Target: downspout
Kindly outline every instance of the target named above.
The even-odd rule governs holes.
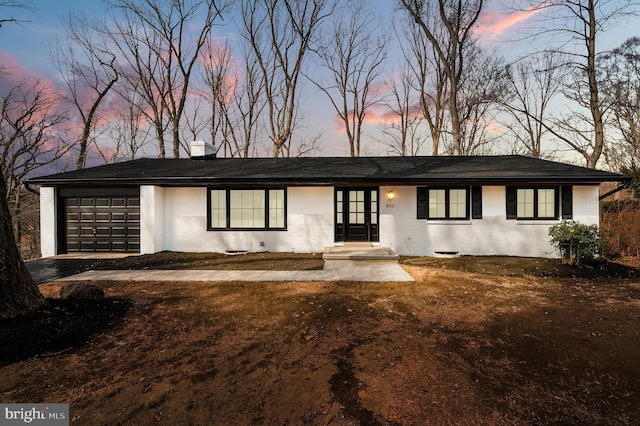
[[[26,190],[34,194],[39,197],[40,195],[39,191],[35,190],[36,189],[31,188],[29,184],[25,182],[23,182],[23,184]]]
[[[601,201],[606,198],[629,187],[631,183],[631,180],[628,180],[616,188],[604,194],[599,197],[599,201]]]

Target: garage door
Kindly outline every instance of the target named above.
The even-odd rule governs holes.
[[[64,202],[65,228],[65,252],[140,252],[140,199],[139,194],[121,194],[123,195],[81,196],[66,196],[62,198]]]

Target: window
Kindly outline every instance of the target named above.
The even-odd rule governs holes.
[[[467,218],[467,198],[468,198],[466,189],[450,189],[449,192],[449,218]]]
[[[266,219],[265,218],[265,209],[266,203],[264,190],[234,190],[229,191],[230,199],[229,219],[231,228],[265,228]]]
[[[469,201],[469,188],[465,187],[461,188],[434,188],[418,188],[418,219],[451,219],[455,220],[462,219],[469,219],[470,214]]]
[[[227,196],[226,198],[227,190],[210,190],[210,199],[209,203],[210,207],[210,211],[209,228],[227,228],[226,216],[227,206],[226,202]]]
[[[446,196],[447,190],[443,189],[432,189],[428,190],[429,195],[428,200],[428,218],[446,218]]]
[[[286,229],[286,191],[282,189],[210,189],[209,194],[208,229]]]
[[[557,187],[545,188],[523,188],[507,187],[507,219],[557,219],[559,212],[559,191]],[[565,200],[566,196],[562,198],[566,205]],[[570,187],[569,189],[564,191],[570,191]]]

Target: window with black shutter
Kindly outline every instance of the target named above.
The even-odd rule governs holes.
[[[472,198],[472,219],[482,219],[482,186],[471,186]]]
[[[424,187],[422,188],[417,188],[417,219],[442,220],[468,220],[470,216],[469,187]]]
[[[530,220],[540,219],[545,220],[554,220],[558,218],[560,200],[558,187],[506,187],[506,211],[507,219]]]
[[[425,187],[418,187],[417,190],[417,219],[428,219],[427,213],[428,205],[428,189]]]
[[[573,219],[573,193],[571,185],[561,186],[561,194],[562,216],[563,219]]]

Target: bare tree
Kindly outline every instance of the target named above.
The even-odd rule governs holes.
[[[158,37],[145,27],[136,25],[135,21],[131,19],[119,19],[117,15],[112,15],[110,20],[104,20],[102,25],[107,32],[112,24],[114,28],[109,33],[114,48],[117,52],[120,59],[118,73],[124,79],[114,89],[125,102],[134,94],[144,100],[145,105],[141,110],[154,130],[157,143],[158,155],[161,159],[166,157],[166,151],[165,132],[168,127],[165,99],[167,89],[167,81],[161,73],[161,60],[153,51],[148,50],[145,44],[138,42],[139,38],[149,44]]]
[[[412,18],[404,16],[400,23],[401,31],[396,30],[405,62],[415,77],[414,86],[418,92],[421,111],[424,118],[428,125],[432,148],[431,155],[436,156],[440,153],[441,137],[446,131],[446,119],[448,87],[447,77],[443,66],[433,45],[427,38],[423,37],[421,28]],[[439,23],[439,17],[432,13],[424,18],[428,19],[433,32],[438,34],[438,39],[444,40],[443,34],[444,26]]]
[[[535,3],[539,13],[542,24],[537,36],[551,46],[546,49],[558,52],[568,59],[565,64],[567,77],[561,91],[567,102],[565,111],[548,122],[542,122],[546,129],[583,157],[588,167],[595,168],[605,149],[605,115],[609,105],[603,102],[601,83],[598,78],[597,63],[603,53],[599,49],[599,44],[603,35],[623,18],[637,13],[639,5],[635,0],[566,0],[559,2]]]
[[[209,122],[212,141],[225,156],[249,157],[255,144],[259,119],[265,104],[262,98],[264,91],[264,82],[260,75],[259,68],[252,49],[246,49],[243,55],[242,62],[237,63],[234,58],[232,50],[226,42],[223,46],[211,40],[205,48],[203,58],[203,79],[207,87],[202,95],[211,103],[211,117]]]
[[[181,147],[188,149],[181,141],[180,130],[192,74],[202,49],[216,20],[220,17],[225,6],[218,0],[176,0],[169,2],[158,0],[106,0],[118,13],[112,13],[112,20],[118,29],[111,34],[121,53],[126,56],[126,60],[133,73],[129,78],[131,86],[139,90],[149,104],[160,145],[160,157],[165,156],[164,145],[165,115],[171,127],[173,158],[179,158]]]
[[[541,158],[545,155],[542,144],[545,134],[549,132],[543,124],[547,119],[550,104],[562,84],[562,66],[563,60],[556,54],[552,52],[542,54],[523,59],[508,65],[506,70],[507,94],[502,103],[511,120],[503,123],[514,136],[519,146],[523,148],[526,155],[536,158]]]
[[[312,80],[317,87],[327,95],[344,126],[352,158],[360,155],[363,126],[368,110],[381,100],[382,93],[375,93],[374,86],[382,72],[387,53],[388,37],[386,33],[379,31],[381,23],[372,8],[372,4],[364,0],[356,0],[348,3],[333,14],[333,25],[320,42],[317,51],[321,64],[328,72],[328,80]]]
[[[29,91],[19,86],[11,89],[6,93],[2,93],[2,118],[0,122],[0,144],[3,152],[7,152],[6,158],[3,154],[2,169],[0,176],[0,260],[0,318],[10,318],[22,315],[29,315],[46,305],[46,302],[25,266],[17,246],[12,225],[12,216],[8,201],[8,189],[4,171],[9,169],[5,164],[7,159],[15,157],[15,153],[21,150],[19,144],[29,132],[16,132],[16,123],[18,129],[28,130],[31,124],[29,111],[39,110],[32,106],[33,100],[25,99],[20,100],[18,94]],[[28,6],[27,2],[15,1],[0,3],[1,6],[18,7]],[[4,71],[0,68],[0,78]],[[0,22],[14,21],[4,19]],[[4,117],[10,118],[8,123]],[[33,128],[39,129],[34,123]],[[26,153],[27,159],[30,153]]]
[[[150,130],[148,124],[147,117],[144,112],[145,104],[143,99],[135,92],[131,92],[127,99],[122,98],[123,102],[117,105],[112,105],[112,111],[113,117],[109,122],[107,126],[106,133],[112,143],[112,146],[98,147],[96,148],[106,163],[118,162],[126,159],[134,159],[138,154],[150,141]]]
[[[195,96],[191,95],[190,104],[185,110],[183,114],[183,124],[181,128],[181,140],[186,141],[192,141],[200,139],[200,134],[208,129],[210,120],[208,116],[202,113],[203,109],[208,107],[206,100],[201,96]],[[197,90],[191,90],[194,94]]]
[[[117,70],[115,54],[109,50],[104,38],[100,39],[100,33],[87,16],[69,14],[64,23],[64,40],[57,39],[52,50],[52,59],[68,89],[68,101],[73,107],[80,122],[80,130],[75,146],[78,151],[76,163],[77,169],[83,169],[86,165],[89,146],[91,142],[95,143],[95,137],[91,137],[99,119],[98,109],[119,78]]]
[[[13,236],[11,224],[11,216],[5,195],[6,191],[4,177],[0,177],[0,236],[0,255],[3,260],[0,269],[0,318],[9,318],[21,315],[28,315],[43,307],[46,303],[25,266],[22,260]]]
[[[425,136],[420,132],[419,127],[422,121],[422,112],[418,102],[413,99],[412,95],[415,85],[415,74],[407,69],[404,69],[391,87],[391,99],[384,103],[389,111],[390,120],[382,126],[382,132],[385,137],[384,143],[388,146],[393,154],[403,156],[414,156],[418,155],[426,140]]]
[[[615,169],[635,164],[640,164],[640,38],[634,37],[625,41],[621,46],[602,56],[598,66],[601,77],[603,94],[607,100],[607,104],[611,105],[611,119],[609,124],[613,129],[609,134],[609,139],[613,140],[617,136],[619,143],[614,144],[610,143],[605,151],[608,163]]]
[[[58,159],[69,150],[56,133],[56,127],[66,120],[66,116],[57,110],[57,98],[49,88],[40,83],[30,85],[25,82],[12,88],[5,93],[1,94],[0,131],[0,162],[6,192],[5,199],[9,204],[14,221],[14,233],[17,241],[22,237],[22,228],[19,219],[22,208],[22,199],[21,182],[29,174],[41,167],[46,166]]]
[[[0,318],[29,314],[45,304],[44,300],[23,264],[16,243],[21,236],[21,227],[20,218],[23,205],[23,193],[20,187],[21,180],[29,173],[58,159],[65,152],[61,141],[52,130],[66,118],[55,109],[56,100],[49,89],[38,83],[32,86],[23,83],[1,94],[0,137],[2,175],[0,179],[0,255],[3,260],[0,270]],[[16,220],[12,226],[12,217]]]
[[[253,53],[259,68],[266,101],[266,119],[272,145],[272,157],[285,156],[296,122],[300,79],[306,57],[319,25],[334,11],[333,0],[242,0],[241,5],[242,35]]]
[[[18,0],[14,1],[10,0],[2,0],[0,3],[0,7],[13,8],[18,8],[23,9],[32,10],[31,1],[27,0]],[[0,17],[0,27],[6,23],[17,23],[19,24],[27,21],[10,17],[11,18]]]
[[[473,29],[483,8],[483,0],[464,1],[456,0],[439,0],[435,2],[424,0],[401,0],[400,4],[420,29],[435,51],[437,59],[447,79],[448,99],[448,112],[451,123],[451,153],[455,155],[464,155],[466,151],[462,126],[463,114],[460,103],[463,80],[463,74],[468,66],[466,55],[470,46],[474,44]],[[440,31],[440,25],[444,26],[444,31]]]
[[[499,139],[497,120],[499,102],[503,98],[506,86],[505,73],[505,67],[501,57],[494,53],[487,53],[475,44],[469,44],[465,50],[464,54],[467,64],[460,78],[458,110],[460,115],[460,145],[455,145],[455,139],[451,140],[446,149],[449,154],[470,155],[484,154],[490,151],[492,143]]]

